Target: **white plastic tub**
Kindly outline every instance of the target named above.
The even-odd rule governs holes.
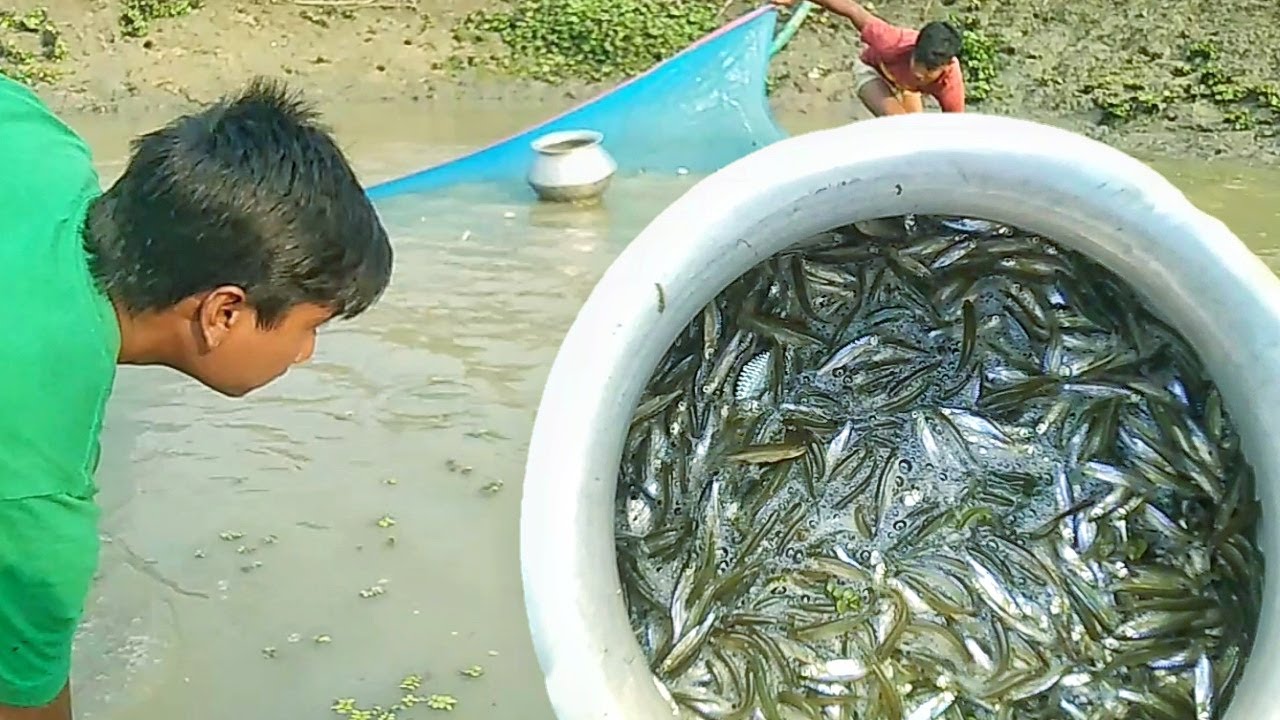
[[[912,213],[982,217],[1027,228],[1083,252],[1123,276],[1195,346],[1217,381],[1257,476],[1263,509],[1262,552],[1280,558],[1280,531],[1272,520],[1280,510],[1280,282],[1223,223],[1202,213],[1158,173],[1115,149],[1065,131],[1024,121],[979,115],[925,114],[873,120],[788,139],[760,150],[700,182],[650,224],[608,269],[583,307],[560,348],[546,384],[529,447],[521,519],[522,568],[529,623],[551,701],[560,720],[644,720],[672,716],[675,708],[660,692],[629,626],[616,572],[612,524],[616,474],[631,413],[658,360],[685,325],[726,285],[764,259],[818,232],[859,220]],[[1266,687],[1270,678],[1280,677],[1280,625],[1274,579],[1268,579],[1256,647],[1226,718],[1230,720],[1280,720],[1280,707]]]

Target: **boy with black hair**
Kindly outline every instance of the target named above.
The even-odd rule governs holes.
[[[854,64],[855,91],[866,107],[876,116],[923,112],[922,93],[934,96],[943,112],[963,112],[965,105],[964,83],[958,58],[962,45],[962,36],[956,28],[946,22],[929,22],[918,31],[892,25],[872,13],[853,0],[813,0],[819,5],[850,20],[859,31],[865,48]],[[776,5],[791,6],[798,0],[774,0]]]
[[[98,538],[94,480],[103,415],[118,364],[166,365],[228,396],[240,396],[266,384],[312,355],[317,329],[333,318],[353,318],[375,303],[389,283],[393,256],[385,230],[343,155],[311,109],[272,81],[256,80],[245,91],[136,139],[126,171],[103,193],[87,145],[28,89],[0,75],[0,280],[7,290],[0,314],[7,336],[0,346],[0,602],[0,720],[68,720],[71,716],[68,676],[72,641],[97,564]]]

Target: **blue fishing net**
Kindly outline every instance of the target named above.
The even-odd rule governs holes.
[[[421,193],[458,185],[483,184],[521,187],[534,155],[529,143],[547,132],[574,129],[596,130],[604,135],[603,145],[618,163],[618,176],[652,173],[675,173],[683,169],[695,175],[710,173],[751,152],[784,137],[768,107],[765,85],[770,46],[777,18],[775,10],[765,7],[739,18],[643,74],[566,113],[491,146],[434,167],[371,187],[367,193],[375,200],[406,193]]]

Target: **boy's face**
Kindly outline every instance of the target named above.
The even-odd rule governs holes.
[[[268,384],[282,375],[293,365],[304,362],[313,355],[318,328],[332,318],[334,312],[322,306],[306,303],[291,308],[270,328],[259,327],[257,313],[247,304],[242,288],[230,286],[214,290],[201,300],[195,318],[195,350],[183,370],[210,388],[228,396],[239,397]]]
[[[931,84],[940,78],[946,69],[946,66],[930,69],[917,59],[913,58],[911,64],[911,71],[917,82],[923,85]]]

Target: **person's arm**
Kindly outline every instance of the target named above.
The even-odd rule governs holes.
[[[25,708],[5,706],[0,706],[0,720],[72,720],[70,685],[69,681],[54,700],[49,704],[42,707],[32,708]]]
[[[938,84],[937,89],[933,94],[943,112],[952,113],[961,113],[965,111],[965,89],[962,74],[957,61],[948,72],[943,81]]]
[[[815,4],[833,13],[849,19],[860,32],[867,26],[881,20],[854,0],[810,0]],[[773,0],[774,4],[784,7],[790,7],[802,0]]]
[[[72,720],[69,682],[73,641],[97,565],[99,546],[97,531],[98,511],[92,499],[60,494],[0,500],[0,692],[0,720]]]

